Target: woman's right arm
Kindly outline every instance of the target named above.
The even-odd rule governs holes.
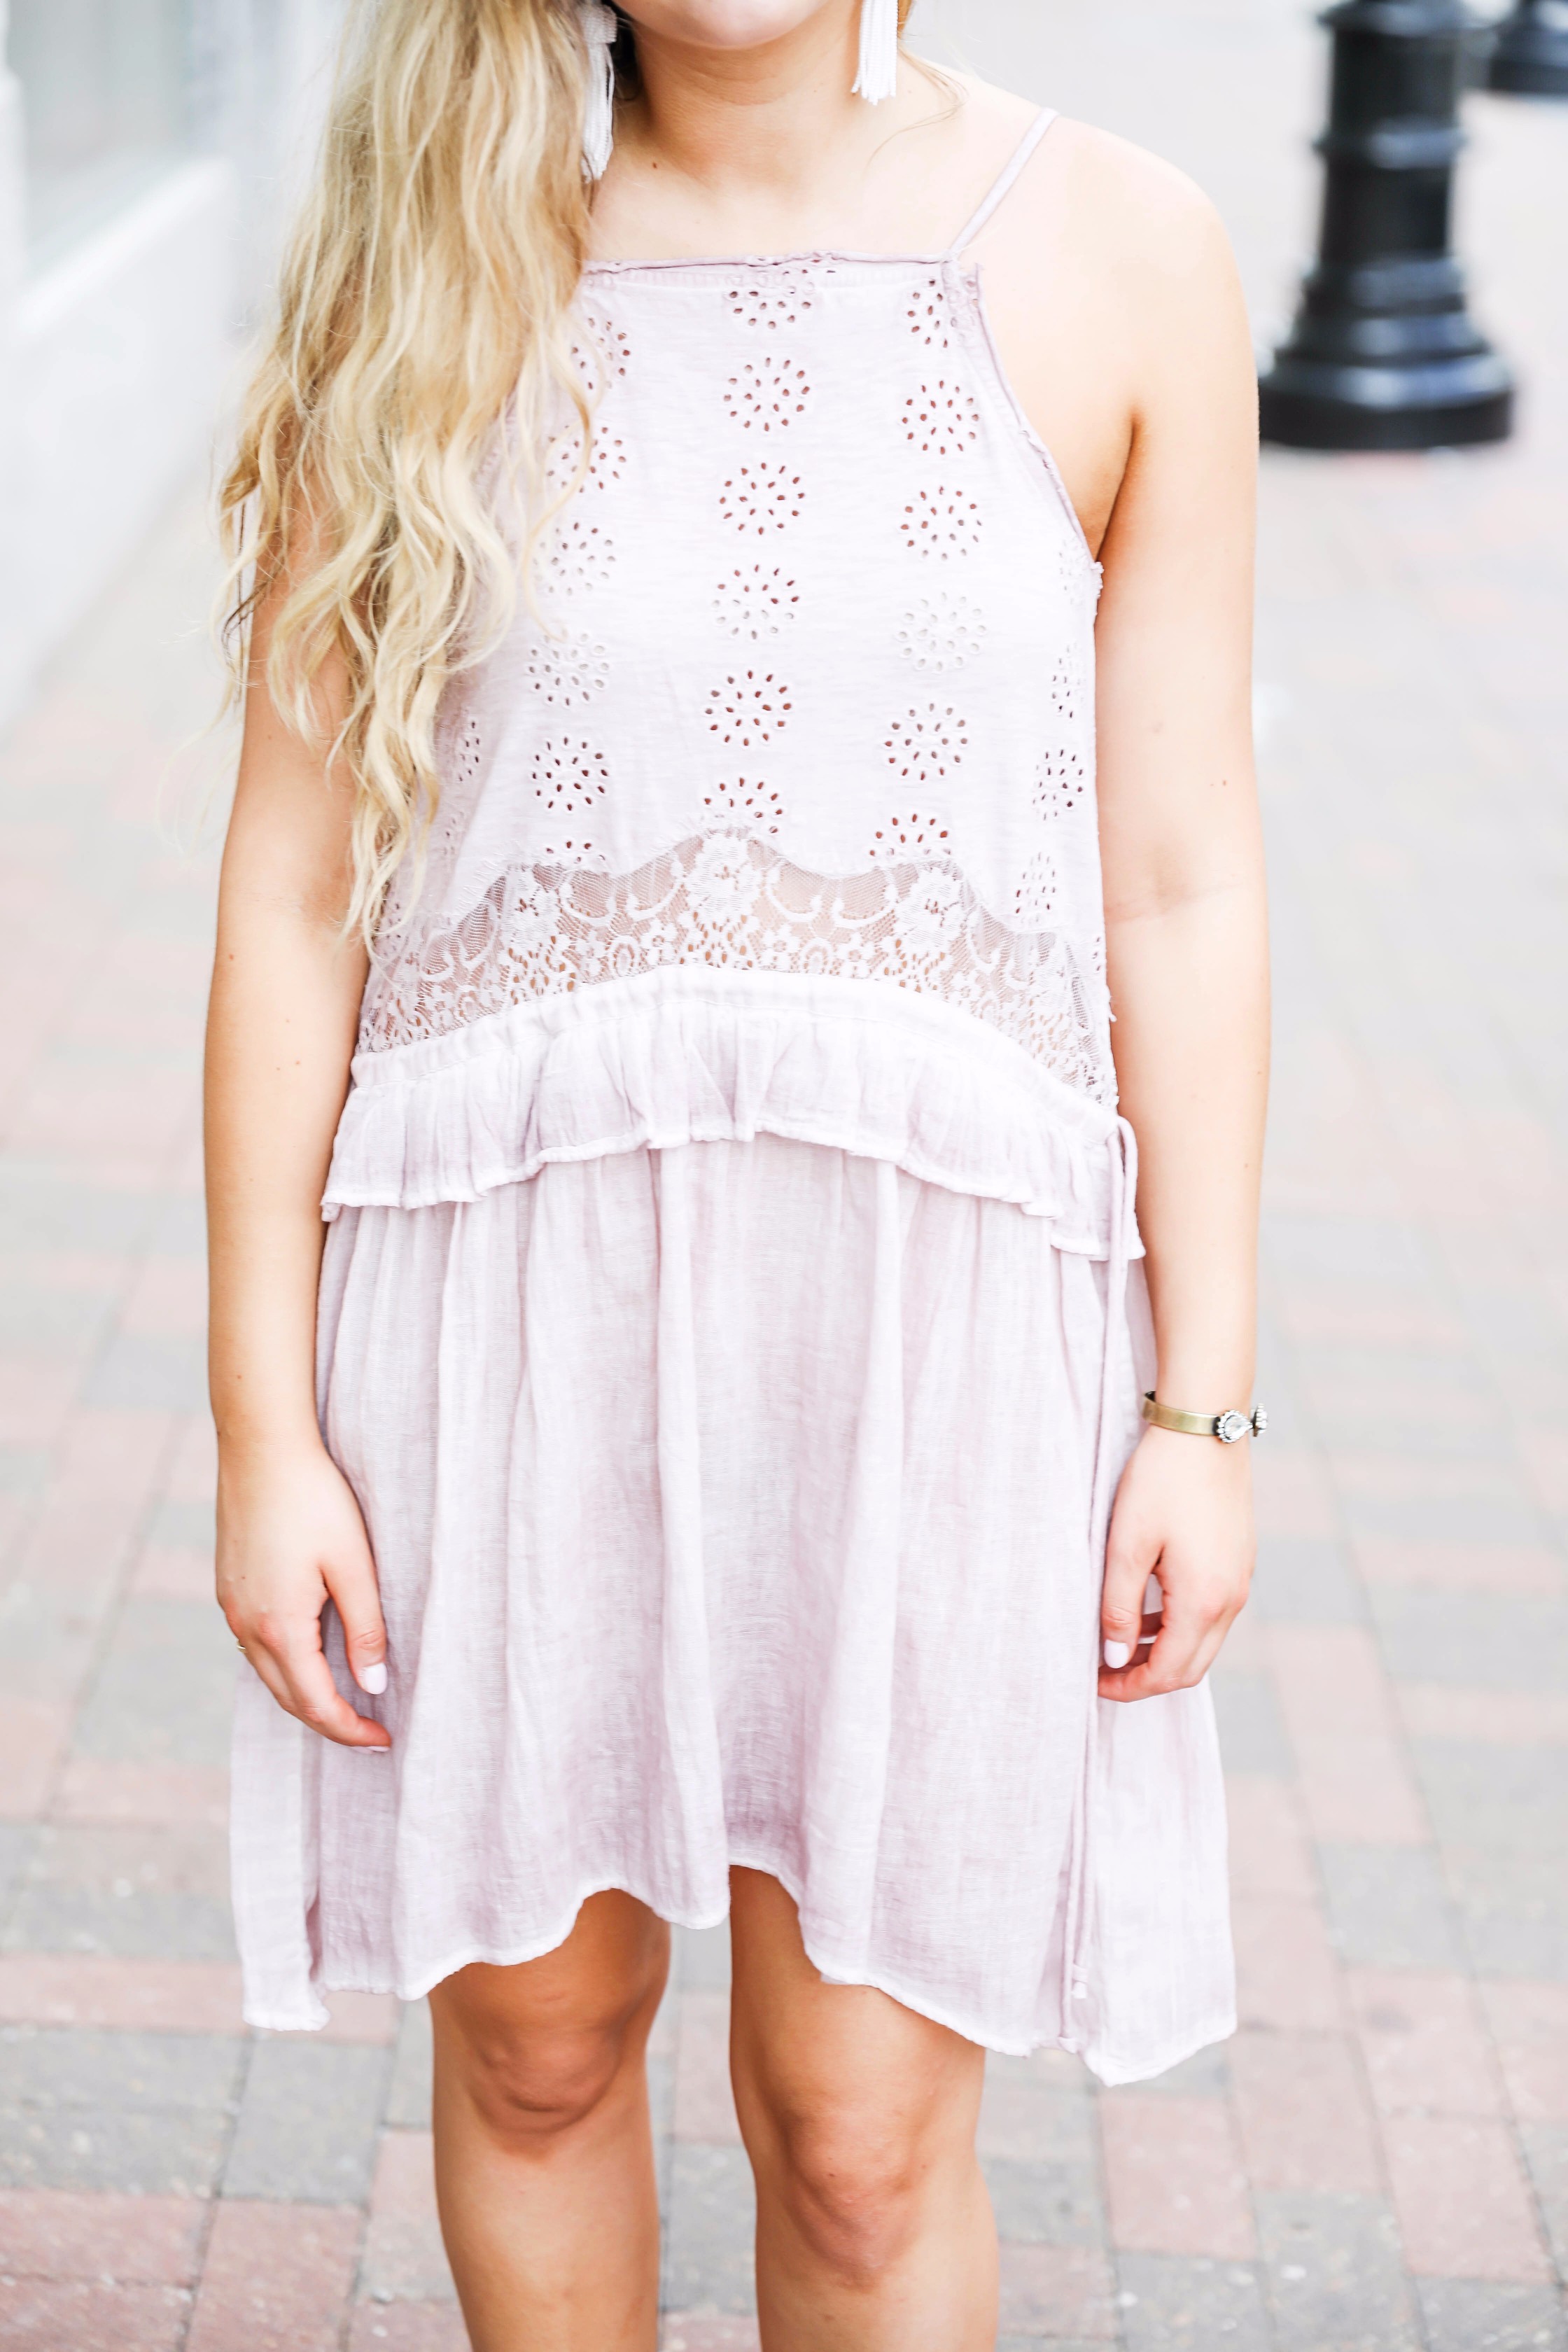
[[[343,1622],[352,1672],[365,1688],[384,1688],[384,1633],[371,1549],[353,1494],[324,1447],[315,1410],[314,1361],[317,1291],[324,1232],[319,1208],[348,1076],[367,961],[362,943],[339,929],[351,886],[351,783],[280,719],[265,684],[268,614],[262,608],[253,632],[243,751],[223,862],[205,1063],[205,1145],[210,1275],[209,1381],[218,1442],[217,1598],[257,1673],[289,1713],[345,1746],[386,1748],[387,1732],[355,1711],[336,1687],[321,1645],[321,1613],[330,1598]],[[326,673],[318,688],[328,730],[342,701],[342,676]]]

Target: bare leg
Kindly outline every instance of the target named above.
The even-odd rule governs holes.
[[[645,2066],[646,2045],[668,1971],[668,1935],[662,1922],[629,1895],[606,1892],[586,1902],[566,1943],[540,1959],[512,1968],[469,1966],[432,1992],[436,2057],[434,2116],[437,2191],[442,2226],[474,2352],[656,2352],[658,2228]]]
[[[734,1962],[731,2059],[739,2118],[758,2183],[758,2301],[764,2352],[991,2352],[997,2321],[996,2233],[973,2147],[984,2063],[982,2050],[871,1989],[826,1986],[805,1956],[793,1902],[771,1876],[740,1868],[731,1874]]]

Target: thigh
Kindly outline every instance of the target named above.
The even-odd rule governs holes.
[[[510,1966],[472,1963],[437,1985],[430,1995],[438,2063],[444,2048],[458,2046],[485,2063],[525,2061],[531,2053],[556,2062],[616,2051],[629,2037],[647,2036],[668,1973],[668,1927],[652,1910],[628,1895],[612,1889],[586,1899],[565,1941],[534,1960]]]
[[[984,2079],[984,2050],[873,1988],[826,1984],[805,1953],[795,1904],[775,1879],[760,1872],[738,1868],[731,1872],[732,2008],[731,2061],[738,2113],[754,2162],[773,2153],[794,2160],[841,2146],[875,2161],[972,2152]]]

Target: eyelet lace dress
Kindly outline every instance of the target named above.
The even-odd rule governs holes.
[[[569,494],[536,547],[533,590],[499,648],[449,688],[439,720],[443,795],[423,875],[405,871],[380,932],[327,1189],[318,1342],[321,1424],[365,1513],[388,1622],[388,1692],[357,1694],[329,1612],[328,1647],[343,1693],[392,1731],[390,1757],[348,1752],[300,1728],[244,1669],[236,1736],[235,1881],[250,2021],[274,2029],[321,2025],[323,1987],[420,1993],[467,1962],[522,1962],[560,1944],[589,1893],[616,1886],[689,1926],[722,1917],[732,1864],[772,1872],[797,1901],[806,1951],[827,1979],[869,1985],[1001,2052],[1061,2043],[1113,2083],[1159,2071],[1233,2026],[1221,1784],[1207,1689],[1116,1707],[1094,1696],[1106,1520],[1152,1363],[1132,1205],[1131,1138],[1114,1109],[1093,775],[1094,565],[1053,465],[1005,384],[966,248],[1047,128],[1041,116],[981,213],[948,255],[595,265],[581,288],[577,357],[594,408],[586,471],[575,425],[551,447],[549,480]]]

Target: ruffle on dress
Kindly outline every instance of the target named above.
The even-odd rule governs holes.
[[[860,981],[677,966],[514,1006],[438,1037],[356,1056],[322,1206],[329,1219],[346,1206],[416,1207],[474,1200],[551,1165],[700,1141],[747,1141],[763,1134],[829,1147],[881,1161],[948,1191],[1011,1204],[1045,1222],[1058,1248],[1101,1260],[1112,1255],[1110,1157],[1116,1148],[1116,1113],[1053,1076],[1011,1040],[936,999]]]

